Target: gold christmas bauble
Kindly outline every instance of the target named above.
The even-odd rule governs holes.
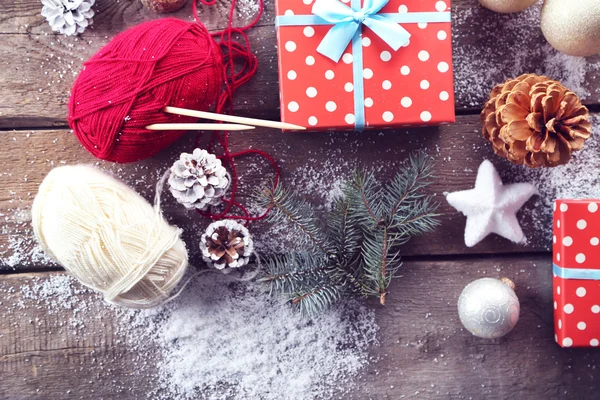
[[[548,42],[559,51],[568,55],[577,56],[588,56],[600,53],[600,0],[546,0],[542,9],[541,18],[541,29]]]
[[[493,11],[501,13],[510,13],[523,11],[538,1],[536,0],[479,0],[480,3],[485,7]]]

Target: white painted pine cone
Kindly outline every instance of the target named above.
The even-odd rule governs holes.
[[[42,0],[43,7],[41,13],[46,19],[50,25],[53,31],[59,32],[65,35],[75,35],[84,32],[85,28],[93,22],[94,11],[91,7],[95,4],[95,0]]]
[[[221,161],[214,155],[209,153],[205,150],[195,149],[192,154],[182,153],[179,160],[177,160],[171,168],[171,173],[168,181],[170,190],[177,201],[188,209],[195,209],[204,210],[211,206],[218,205],[229,186],[229,178],[226,170],[222,165]]]
[[[252,237],[247,228],[241,224],[233,220],[223,220],[211,223],[201,238],[200,243],[200,249],[202,253],[203,259],[208,265],[220,270],[227,268],[239,268],[244,266],[249,263],[250,258],[254,251],[254,246]]]

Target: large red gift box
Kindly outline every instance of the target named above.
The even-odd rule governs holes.
[[[553,284],[555,339],[561,347],[595,347],[599,345],[600,335],[600,199],[596,200],[556,200],[554,204],[553,239]]]
[[[375,18],[391,18],[411,35],[406,44],[396,50],[365,23],[359,24],[358,32],[346,47],[342,40],[332,44],[338,47],[341,56],[338,62],[318,52],[317,48],[336,23],[326,21],[313,13],[315,2],[323,2],[320,8],[338,9],[334,3],[340,0],[275,0],[278,45],[281,116],[282,121],[306,127],[311,130],[357,130],[406,126],[438,125],[455,121],[452,63],[452,41],[450,15],[450,0],[391,0],[376,12]],[[360,9],[378,0],[342,0],[342,4],[356,12],[352,18],[362,21],[364,17]]]

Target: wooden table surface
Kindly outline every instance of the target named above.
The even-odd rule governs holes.
[[[457,122],[450,126],[356,134],[323,133],[286,135],[266,129],[231,136],[232,149],[259,148],[277,156],[282,166],[284,183],[305,186],[317,205],[326,203],[331,186],[357,165],[375,166],[382,176],[389,176],[397,162],[414,149],[423,149],[436,158],[436,181],[431,190],[442,200],[442,226],[435,233],[415,240],[405,247],[401,279],[393,281],[385,308],[369,302],[376,311],[380,344],[370,349],[377,362],[366,368],[351,398],[396,399],[599,399],[600,352],[590,349],[562,349],[554,343],[550,253],[550,213],[545,211],[553,194],[542,189],[542,197],[528,202],[520,216],[530,244],[519,246],[498,237],[489,237],[473,248],[466,248],[462,240],[465,219],[444,203],[441,193],[472,187],[478,165],[485,159],[491,159],[507,182],[542,179],[548,185],[548,175],[517,168],[495,156],[480,135],[479,111],[493,84],[526,72],[546,73],[574,86],[594,115],[595,125],[600,123],[600,58],[576,59],[556,54],[545,42],[537,25],[539,4],[521,15],[497,15],[478,6],[477,0],[453,0],[454,24],[453,29]],[[97,162],[80,145],[66,124],[66,105],[74,79],[85,61],[120,31],[158,16],[144,9],[138,0],[97,0],[93,27],[76,39],[53,34],[40,14],[42,4],[35,0],[0,0],[0,218],[4,221],[0,235],[0,399],[146,398],[156,383],[129,373],[133,369],[152,372],[151,357],[145,358],[118,341],[118,331],[109,314],[102,314],[103,304],[83,290],[74,290],[72,296],[91,304],[102,317],[90,320],[78,335],[62,327],[61,315],[49,311],[42,302],[22,291],[28,282],[44,282],[64,273],[41,254],[32,238],[29,210],[41,179],[56,165]],[[517,328],[505,338],[489,341],[473,337],[461,327],[456,310],[457,298],[465,284],[482,276],[509,276],[516,284],[522,310]],[[239,115],[279,119],[273,1],[267,1],[265,16],[249,34],[260,63],[257,75],[237,95],[236,108]],[[116,173],[149,198],[153,193],[153,183],[180,151],[190,150],[193,138],[185,138],[153,159],[132,165],[96,164]],[[165,213],[194,239],[207,222],[185,213],[171,201],[165,202]],[[200,7],[200,18],[212,31],[224,27],[229,1],[221,1],[213,7]],[[247,188],[260,180],[260,169],[249,160],[243,163],[242,185]],[[236,14],[236,24],[243,24],[252,16],[251,2],[242,2]],[[253,226],[263,242],[277,240],[263,223]],[[190,6],[173,15],[190,21]],[[198,253],[192,252],[192,261],[198,262]],[[596,144],[583,151],[598,151]]]

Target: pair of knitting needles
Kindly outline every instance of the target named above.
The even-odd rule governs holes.
[[[167,113],[201,118],[215,121],[228,122],[230,123],[161,123],[148,125],[145,129],[152,130],[193,130],[216,131],[238,131],[254,129],[256,126],[280,129],[295,130],[305,130],[305,127],[288,123],[227,115],[168,106],[163,110]]]

